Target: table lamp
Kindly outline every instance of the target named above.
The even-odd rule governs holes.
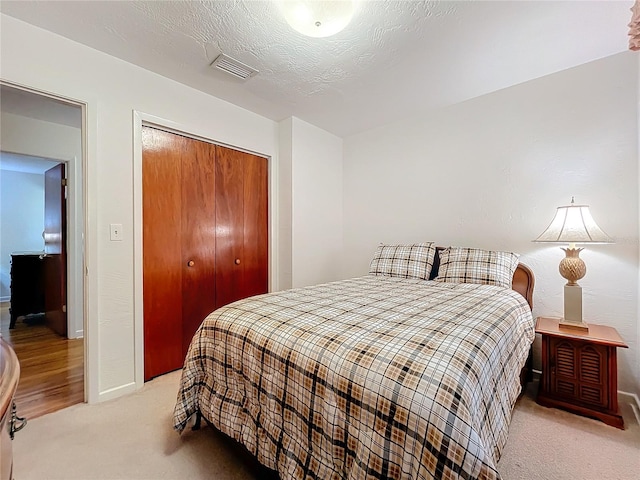
[[[587,205],[575,205],[573,196],[570,205],[557,207],[556,213],[548,228],[533,242],[562,243],[569,243],[569,248],[562,248],[567,256],[559,263],[559,273],[568,281],[564,287],[564,317],[560,322],[560,326],[584,331],[588,331],[588,327],[582,318],[582,287],[576,282],[586,275],[586,265],[579,255],[583,248],[576,248],[576,244],[592,243],[603,244],[613,243],[612,239],[597,225],[592,216]]]

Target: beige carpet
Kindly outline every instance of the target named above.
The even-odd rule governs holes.
[[[93,479],[208,479],[223,480],[268,478],[268,474],[230,440],[209,428],[194,432],[188,430],[181,437],[171,429],[171,415],[180,373],[175,372],[150,381],[140,391],[122,398],[95,405],[80,404],[30,421],[26,428],[17,434],[14,443],[14,480]],[[593,420],[539,406],[533,401],[536,384],[531,384],[527,394],[520,399],[514,412],[508,443],[498,467],[504,480],[531,479],[587,479],[638,480],[640,476],[640,428],[629,405],[624,405],[623,412],[627,429],[622,431]]]

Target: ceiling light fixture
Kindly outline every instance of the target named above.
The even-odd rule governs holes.
[[[295,30],[304,35],[312,37],[327,37],[335,34],[341,31],[349,24],[356,10],[356,1],[350,0],[282,0],[277,2],[288,24]]]

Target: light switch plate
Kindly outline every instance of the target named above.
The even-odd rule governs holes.
[[[122,225],[123,224],[110,224],[110,240],[113,241],[121,241],[123,240]]]

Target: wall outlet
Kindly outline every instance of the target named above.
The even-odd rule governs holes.
[[[110,240],[113,241],[121,241],[123,240],[123,236],[122,229],[123,229],[122,224],[110,224]]]

